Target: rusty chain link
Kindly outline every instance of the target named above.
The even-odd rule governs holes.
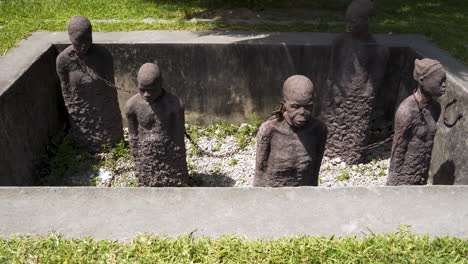
[[[72,56],[76,56],[76,59],[79,64],[82,68],[86,70],[86,71],[92,78],[101,80],[102,81],[108,86],[120,91],[132,94],[136,92],[132,91],[116,86],[115,84],[108,80],[100,76],[91,68],[87,65],[86,64],[76,52],[77,51],[71,50],[73,51],[69,54]]]

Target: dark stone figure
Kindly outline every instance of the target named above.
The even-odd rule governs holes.
[[[126,105],[125,113],[128,120],[130,143],[135,164],[139,186],[184,186],[188,181],[188,175],[184,137],[185,129],[184,107],[180,98],[164,91],[162,87],[162,80],[159,68],[156,64],[146,63],[139,70],[137,79],[140,92],[129,99]]]
[[[256,168],[253,186],[264,186],[273,187],[310,185],[314,186],[318,186],[318,176],[323,155],[327,136],[327,129],[324,123],[319,120],[312,117],[314,94],[314,88],[311,80],[304,76],[298,75],[294,75],[286,80],[283,87],[284,102],[281,110],[274,116],[268,119],[260,126],[257,138],[256,163]]]
[[[440,114],[441,110],[440,104],[432,99],[438,97],[445,93],[446,85],[446,74],[444,68],[437,60],[425,59],[420,60],[416,59],[414,73],[414,77],[418,84],[417,91],[412,95],[406,98],[398,107],[395,117],[395,135],[393,141],[391,159],[387,181],[387,185],[423,185],[427,184],[429,170],[434,139],[437,128],[436,124]]]
[[[92,30],[90,21],[82,16],[73,16],[68,23],[68,32],[72,44],[59,54],[57,58],[57,72],[60,79],[64,99],[69,115],[72,136],[78,147],[93,152],[101,151],[103,144],[116,144],[123,138],[123,131],[122,120],[118,102],[116,89],[110,86],[90,72],[89,67],[91,71],[113,84],[114,78],[113,58],[109,51],[103,47],[92,43]]]
[[[327,88],[324,94],[324,105],[322,111],[322,116],[329,130],[325,154],[329,157],[339,157],[350,165],[360,162],[364,153],[359,149],[367,145],[371,114],[374,104],[375,91],[380,88],[385,72],[389,54],[388,49],[379,45],[369,32],[368,27],[373,11],[373,3],[369,0],[354,0],[349,6],[346,12],[346,33],[341,34],[333,41],[330,65],[327,82]]]

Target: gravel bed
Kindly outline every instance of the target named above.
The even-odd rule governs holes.
[[[200,177],[203,182],[202,186],[228,186],[241,187],[252,186],[253,179],[255,172],[255,139],[251,144],[244,150],[230,157],[224,158],[217,158],[213,157],[188,155],[188,159],[189,169],[192,177]],[[330,159],[327,156],[323,158],[319,176],[319,185],[328,187],[349,186],[384,186],[386,182],[386,176],[388,172],[389,158],[391,142],[367,154],[367,162],[360,164],[349,166],[338,158]],[[233,153],[238,147],[234,137],[228,137],[224,140],[220,140],[204,137],[199,139],[198,145],[206,151],[210,151],[220,145],[220,150],[212,153],[217,154]],[[185,142],[190,150],[191,143]]]
[[[190,177],[190,186],[231,187],[245,187],[252,186],[253,179],[255,172],[255,138],[243,149],[241,149],[234,136],[228,136],[222,139],[203,137],[197,138],[197,144],[205,151],[217,155],[234,154],[227,157],[211,157],[203,155],[196,155],[192,145],[186,138],[187,156],[187,161]],[[319,178],[319,186],[333,187],[346,186],[385,186],[390,156],[391,141],[387,143],[373,150],[368,152],[364,163],[350,166],[338,158],[331,159],[323,157]],[[98,172],[89,170],[69,175],[65,181],[65,185],[92,185],[102,187],[125,187],[138,186],[133,169],[134,164],[130,157],[118,159],[113,169],[101,167]],[[105,159],[106,154],[97,154],[97,159]]]

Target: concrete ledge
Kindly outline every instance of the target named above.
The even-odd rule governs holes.
[[[225,234],[233,234],[250,238],[265,237],[274,237],[305,234],[312,235],[360,235],[372,232],[379,233],[394,232],[399,224],[410,224],[412,232],[434,236],[452,236],[468,238],[468,186],[427,186],[423,187],[367,187],[326,188],[320,187],[280,188],[95,188],[67,187],[63,188],[5,187],[0,189],[0,236],[8,236],[14,233],[23,233],[44,234],[53,229],[69,237],[91,236],[96,239],[129,239],[143,232],[173,236],[185,235],[193,231],[198,235],[216,237]]]

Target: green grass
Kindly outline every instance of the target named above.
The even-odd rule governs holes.
[[[167,30],[212,30],[217,29],[238,30],[275,31],[306,31],[343,32],[343,25],[329,25],[325,23],[331,20],[336,20],[336,17],[325,15],[319,19],[324,24],[308,25],[300,22],[289,26],[269,24],[252,25],[244,24],[214,23],[193,23],[185,20],[194,14],[219,7],[243,7],[259,10],[267,11],[271,9],[287,13],[294,8],[304,8],[319,9],[323,11],[342,12],[349,1],[330,0],[300,1],[269,0],[111,0],[0,0],[0,26],[4,27],[0,32],[0,54],[4,54],[20,40],[35,31],[66,31],[66,21],[72,16],[79,14],[86,16],[92,19],[108,19],[112,18],[125,20],[146,18],[169,19],[170,23],[154,23],[150,24],[137,21],[128,21],[108,23],[101,23],[93,22],[94,31]],[[468,5],[465,0],[378,0],[376,4],[376,16],[373,20],[371,27],[372,31],[378,33],[421,33],[432,39],[436,44],[468,65],[468,22]]]
[[[90,238],[68,239],[56,233],[51,233],[46,236],[12,236],[8,238],[0,238],[0,263],[81,263],[238,263],[445,263],[468,263],[466,257],[468,253],[468,241],[460,239],[445,237],[431,239],[427,236],[421,236],[406,232],[401,232],[384,235],[371,234],[361,238],[353,237],[336,237],[306,236],[281,238],[270,240],[251,240],[234,236],[224,236],[217,239],[211,239],[203,237],[195,238],[190,235],[176,238],[171,238],[158,236],[140,235],[131,241],[124,243],[108,240],[97,241]]]
[[[77,149],[71,136],[67,135],[60,144],[56,145],[52,142],[47,148],[47,154],[42,155],[43,160],[41,168],[39,172],[38,184],[47,186],[60,185],[64,184],[63,179],[71,174],[88,170],[96,171],[100,168],[96,165],[97,162],[86,152],[81,151]]]

